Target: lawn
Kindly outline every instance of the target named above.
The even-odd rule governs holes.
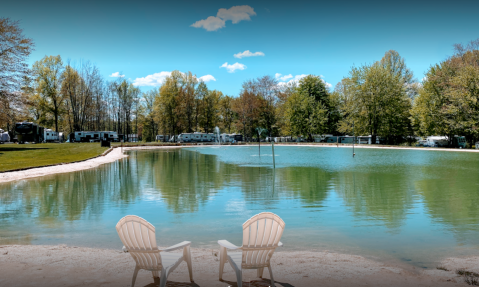
[[[46,144],[8,144],[0,145],[0,172],[4,171],[28,168],[62,163],[66,163],[84,160],[97,156],[104,152],[108,148],[100,147],[100,143],[50,143]]]

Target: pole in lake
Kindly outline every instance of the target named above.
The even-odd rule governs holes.
[[[354,119],[353,122],[353,127],[352,125],[353,133],[353,159],[355,155],[354,149],[355,141],[354,124]]]
[[[275,168],[275,161],[274,146],[274,139],[272,142],[272,151],[273,165],[274,170]]]

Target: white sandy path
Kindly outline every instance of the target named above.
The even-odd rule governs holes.
[[[117,250],[68,247],[64,245],[50,246],[29,245],[25,246],[0,246],[0,286],[129,286],[134,267],[134,262],[130,255]],[[296,287],[327,286],[467,286],[462,278],[451,271],[432,270],[426,271],[407,269],[396,266],[390,266],[358,256],[325,252],[285,252],[277,251],[272,258],[274,275],[278,286]],[[185,263],[181,264],[170,276],[167,286],[236,286],[234,273],[230,266],[225,267],[224,282],[218,281],[218,257],[213,253],[217,250],[192,248],[194,285],[190,283]],[[443,264],[451,269],[465,268],[471,271],[479,272],[479,257],[461,259],[446,259]],[[255,270],[246,270],[243,276],[244,286],[269,286],[269,280],[257,279]],[[150,272],[140,271],[136,286],[152,286],[153,280]],[[269,273],[265,269],[264,278],[269,278]],[[245,282],[253,280],[251,285]]]
[[[110,163],[128,156],[123,153],[124,151],[134,149],[142,150],[149,149],[164,149],[181,148],[176,146],[172,147],[160,146],[155,146],[151,147],[141,147],[115,148],[110,152],[104,156],[100,156],[95,158],[80,162],[51,166],[35,168],[19,171],[0,173],[0,183],[13,181],[42,176],[61,173],[65,173],[77,171],[94,168],[106,163]]]

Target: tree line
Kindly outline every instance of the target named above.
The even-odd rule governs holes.
[[[145,141],[154,141],[156,134],[173,135],[188,132],[212,132],[217,125],[223,133],[240,133],[250,139],[259,137],[258,128],[267,129],[261,136],[299,136],[311,140],[315,134],[353,135],[371,135],[374,143],[376,137],[381,137],[387,144],[399,144],[409,140],[413,143],[415,136],[446,135],[451,139],[455,135],[463,135],[471,145],[479,139],[479,39],[465,45],[455,44],[453,55],[443,61],[430,67],[422,80],[418,81],[397,51],[391,50],[376,62],[352,67],[348,74],[331,90],[320,76],[310,75],[288,83],[281,83],[274,77],[268,75],[245,81],[237,96],[225,95],[220,91],[212,90],[191,72],[173,71],[158,88],[143,92],[128,80],[121,78],[107,82],[101,75],[99,69],[87,61],[74,64],[70,61],[64,62],[60,56],[46,56],[29,67],[24,63],[34,47],[34,42],[23,35],[18,23],[2,17],[0,23],[0,126],[11,131],[14,123],[20,121],[33,121],[43,126],[67,133],[86,130],[112,130],[125,135],[135,133]]]

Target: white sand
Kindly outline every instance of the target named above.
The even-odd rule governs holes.
[[[17,246],[0,246],[0,286],[129,286],[134,268],[134,262],[130,255],[119,250],[81,248],[61,246],[15,245]],[[462,278],[452,271],[430,270],[425,271],[392,266],[366,259],[360,256],[323,252],[285,252],[277,251],[272,258],[274,276],[278,286],[298,287],[315,286],[456,286],[467,286]],[[215,256],[216,250],[191,248],[194,283],[190,283],[185,262],[181,264],[169,277],[168,286],[236,286],[234,272],[227,263],[223,278],[226,282],[220,282],[218,278],[219,259]],[[462,268],[479,273],[479,256],[469,258],[449,258],[441,264],[451,270]],[[245,270],[243,277],[243,286],[269,286],[269,272],[264,270],[264,280],[257,278],[255,270]],[[136,286],[153,286],[151,273],[140,270]]]

